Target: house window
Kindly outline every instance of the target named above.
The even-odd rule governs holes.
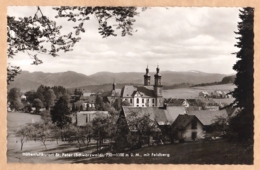
[[[142,103],[144,103],[144,99],[142,99]]]
[[[154,99],[152,99],[152,103],[154,103]]]
[[[139,107],[139,105],[136,106]]]
[[[191,138],[192,140],[196,140],[197,138],[197,132],[192,132],[191,134]]]
[[[191,129],[197,129],[197,120],[195,119],[193,119],[191,123]]]
[[[130,99],[130,103],[132,103],[132,99]]]
[[[149,99],[147,99],[148,104],[149,103]]]
[[[137,98],[137,103],[139,103],[139,98]]]

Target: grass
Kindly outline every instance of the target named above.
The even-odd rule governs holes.
[[[22,156],[24,152],[36,153],[53,154],[59,153],[60,155],[63,153],[90,153],[96,150],[95,144],[87,148],[83,147],[79,150],[76,142],[72,143],[62,142],[60,140],[58,145],[55,141],[47,141],[47,150],[40,141],[27,141],[24,145],[23,151],[20,150],[20,146],[19,139],[15,137],[12,133],[13,130],[20,128],[20,126],[24,125],[33,121],[41,121],[41,116],[24,113],[12,112],[7,115],[8,124],[7,151],[7,159],[8,163],[14,162],[25,163],[97,163],[122,163],[127,164],[134,163],[139,164],[143,163],[152,164],[253,164],[253,147],[247,147],[234,143],[230,143],[224,140],[208,141],[200,141],[187,143],[156,146],[150,146],[128,152],[125,152],[129,154],[133,152],[134,156],[137,152],[140,156],[132,157],[106,157],[102,158],[76,157],[64,157],[46,156],[42,157],[34,156]],[[170,157],[155,157],[151,156],[152,153],[170,154]],[[148,152],[151,155],[144,157]]]
[[[40,115],[35,115],[27,113],[17,112],[8,112],[7,117],[7,124],[8,134],[12,133],[15,130],[21,127],[22,126],[26,125],[27,123],[31,123],[39,121],[41,121],[41,119]]]
[[[96,158],[89,160],[83,160],[75,162],[76,163],[121,163],[128,164],[132,163],[141,164],[145,163],[146,164],[253,164],[253,147],[244,147],[241,145],[227,142],[223,140],[219,140],[217,141],[202,141],[186,143],[179,144],[175,144],[159,146],[152,146],[139,149],[131,152],[135,155],[137,153],[141,156],[137,157],[114,157]],[[152,154],[153,153],[171,154],[169,157],[153,157]],[[146,154],[150,154],[150,156],[143,156]]]
[[[166,98],[181,98],[185,99],[190,98],[198,98],[199,94],[199,92],[204,91],[210,92],[210,93],[216,90],[227,91],[234,90],[234,89],[236,86],[232,84],[224,84],[222,85],[204,86],[199,87],[183,88],[167,90],[163,90],[163,97]]]

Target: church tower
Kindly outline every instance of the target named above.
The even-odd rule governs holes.
[[[146,73],[144,76],[144,86],[149,86],[150,84],[150,80],[151,76],[149,75],[149,71],[148,66],[147,64]]]
[[[163,104],[162,93],[162,86],[163,88],[161,81],[162,76],[159,73],[160,69],[159,71],[159,67],[157,64],[156,73],[154,76],[154,92],[156,99],[156,106],[158,107],[162,105]]]

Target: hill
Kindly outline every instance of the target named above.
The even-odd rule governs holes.
[[[234,83],[236,76],[237,75],[230,75],[232,76],[227,76],[222,79],[221,83],[224,84],[230,83]]]
[[[119,73],[103,72],[99,72],[88,76],[86,75],[70,71],[58,73],[54,73],[34,72],[31,73],[27,71],[22,71],[22,73],[17,76],[13,82],[11,82],[7,89],[14,87],[19,87],[22,91],[31,90],[35,90],[40,84],[50,86],[63,86],[67,88],[72,88],[96,85],[111,84],[114,80],[118,84],[143,84],[143,77],[144,73],[138,72],[123,72]],[[207,73],[195,71],[180,72],[170,71],[161,71],[162,79],[162,84],[165,86],[169,86],[175,84],[188,83],[192,84],[205,83],[216,81],[221,81],[226,75],[223,74]],[[154,80],[153,75],[156,73],[150,72],[152,85]]]

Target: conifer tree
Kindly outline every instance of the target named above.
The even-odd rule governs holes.
[[[241,49],[235,53],[238,59],[239,59],[233,68],[237,72],[235,82],[236,87],[233,93],[233,96],[235,99],[233,106],[238,107],[240,110],[237,115],[230,120],[230,125],[231,129],[237,136],[239,140],[244,141],[248,141],[248,140],[253,142],[254,131],[253,124],[254,120],[254,116],[253,109],[254,111],[253,96],[253,83],[254,81],[253,76],[254,70],[253,66],[254,46],[254,34],[253,29],[254,23],[253,25],[254,19],[254,9],[249,7],[241,9],[239,16],[241,20],[238,24],[238,32],[234,32],[238,35],[237,39],[239,40],[235,46]]]
[[[63,129],[63,127],[71,123],[72,119],[71,121],[70,113],[71,114],[70,110],[68,106],[68,102],[65,98],[61,97],[56,103],[50,113],[51,114],[52,122],[57,124],[56,125],[61,129]]]

